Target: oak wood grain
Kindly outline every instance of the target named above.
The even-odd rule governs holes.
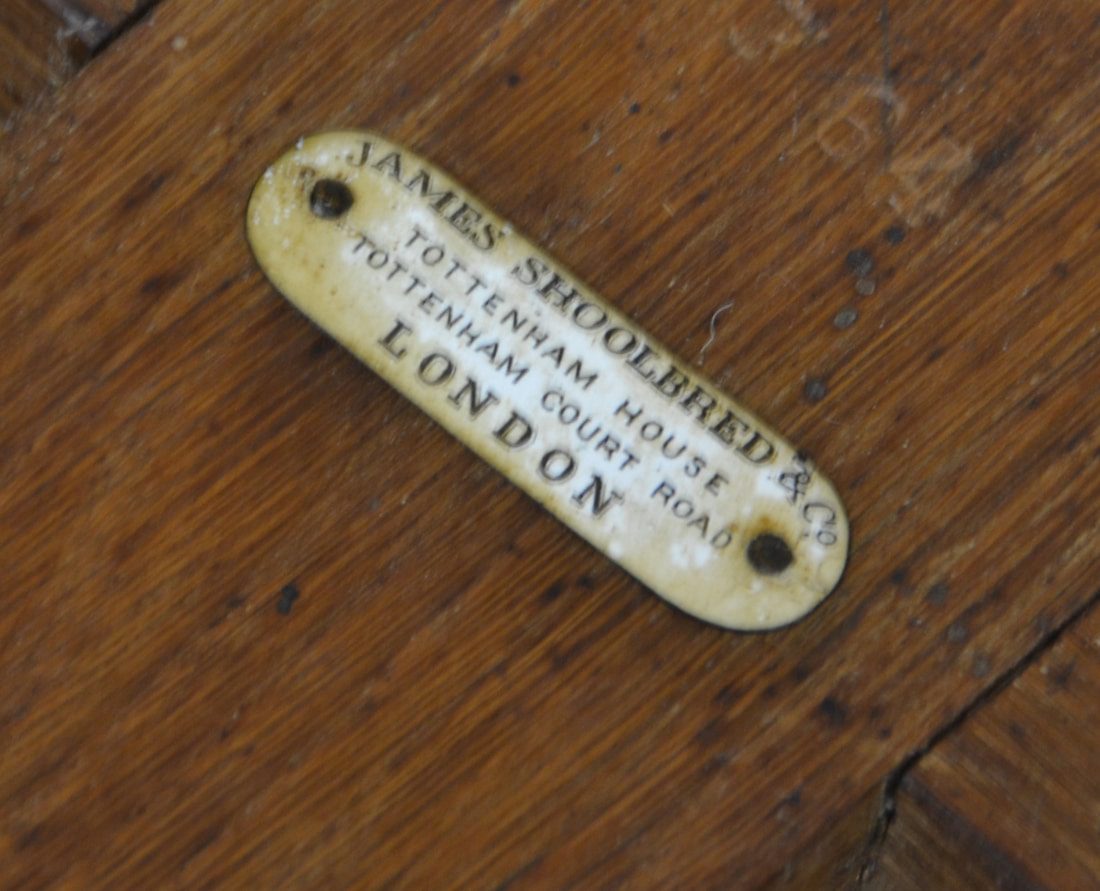
[[[853,4],[475,2],[166,2],[98,57],[46,112],[23,120],[2,153],[0,352],[0,682],[0,857],[4,887],[727,888],[801,882],[799,852],[815,848],[900,764],[1096,593],[1100,358],[1095,144],[1100,75],[1091,61],[1100,23],[1086,3]],[[243,241],[243,210],[254,178],[298,134],[342,125],[376,128],[451,171],[587,281],[814,454],[843,492],[855,543],[842,587],[802,624],[768,635],[722,633],[676,613],[545,515],[301,319],[262,279]]]
[[[1095,732],[1100,720],[1100,609],[1094,608],[1004,691],[930,752],[904,780],[898,797],[896,818],[876,859],[870,889],[966,888],[1093,889],[1100,880],[1100,753]]]

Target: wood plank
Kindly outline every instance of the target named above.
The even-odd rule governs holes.
[[[12,113],[61,80],[68,66],[67,55],[57,36],[62,23],[37,0],[6,0],[0,8],[0,123],[7,120]]]
[[[18,110],[30,105],[69,78],[138,13],[153,6],[156,0],[92,0],[85,2],[70,0],[6,0],[0,11],[0,123],[4,123]]]
[[[875,872],[868,888],[897,890],[927,888],[1094,889],[1100,874],[1100,753],[1095,732],[1100,720],[1100,609],[1094,607],[1084,620],[1075,624],[1054,646],[1000,695],[932,750],[904,780],[897,800],[897,815],[875,863]]]
[[[828,823],[816,838],[796,851],[790,853],[780,873],[772,880],[761,886],[771,891],[790,891],[794,889],[843,889],[856,887],[869,856],[871,829],[879,821],[883,800],[880,788],[872,788],[862,798],[849,807],[841,817]]]
[[[147,8],[154,6],[160,0],[79,0],[77,6],[90,15],[107,24],[113,29],[121,25],[131,17]],[[46,3],[54,0],[45,0]]]
[[[1035,0],[911,5],[618,4],[377,2],[189,4],[168,0],[85,71],[47,115],[23,122],[0,162],[4,192],[0,373],[0,559],[2,709],[0,851],[8,887],[161,887],[749,887],[783,878],[785,865],[875,791],[882,778],[1094,594],[1100,480],[1084,471],[1100,456],[1096,217],[1098,76],[1088,48],[1100,25],[1086,3],[1051,9]],[[306,324],[264,283],[243,243],[243,210],[254,178],[299,133],[362,124],[383,131],[447,168],[628,312],[816,455],[845,495],[856,537],[843,586],[804,623],[769,635],[726,634],[677,614],[557,525]],[[277,608],[287,585],[301,594],[288,611]]]

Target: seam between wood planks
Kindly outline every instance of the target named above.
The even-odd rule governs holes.
[[[148,17],[162,0],[143,0],[135,9],[116,24],[92,50],[89,61],[97,57],[112,46],[117,40]]]
[[[142,22],[159,4],[162,0],[143,0],[134,7],[133,11],[121,18],[109,20],[101,18],[77,0],[37,0],[37,4],[54,20],[55,32],[46,62],[51,72],[52,84],[42,84],[40,88],[29,92],[18,105],[0,120],[5,133],[13,132],[21,121],[40,111],[44,104],[48,104],[58,89],[79,76],[92,61],[109,48],[128,31]]]
[[[878,856],[884,848],[897,813],[897,799],[902,783],[914,768],[938,746],[954,733],[964,727],[971,717],[984,707],[991,704],[1013,683],[1048,652],[1070,630],[1085,618],[1092,609],[1100,607],[1100,590],[1098,590],[1064,620],[1050,631],[1029,651],[997,678],[955,716],[933,734],[924,745],[908,754],[896,768],[888,774],[883,783],[882,798],[876,819],[860,856],[852,887],[863,889],[874,876]]]

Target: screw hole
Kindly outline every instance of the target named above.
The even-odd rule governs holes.
[[[748,546],[747,551],[748,560],[754,569],[761,574],[770,575],[778,574],[786,570],[794,562],[794,556],[790,547],[784,539],[772,533],[762,533],[754,538]]]
[[[313,214],[323,219],[333,219],[343,216],[350,208],[354,202],[354,197],[350,189],[345,183],[332,179],[320,179],[314,186],[310,195],[310,208]]]

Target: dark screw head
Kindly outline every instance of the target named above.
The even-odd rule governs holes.
[[[350,189],[345,183],[332,179],[319,179],[310,193],[310,209],[315,216],[324,219],[335,219],[345,215],[354,202],[354,197]]]
[[[747,556],[750,563],[757,572],[768,575],[779,574],[788,568],[794,561],[794,556],[788,544],[783,538],[771,533],[762,533],[754,538],[750,543],[747,549]]]

